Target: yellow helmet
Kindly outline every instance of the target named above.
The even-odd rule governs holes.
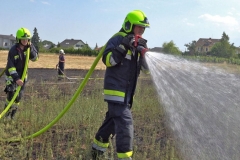
[[[133,25],[136,25],[144,27],[150,27],[150,25],[146,16],[145,13],[140,10],[134,10],[130,12],[129,12],[126,17],[122,25],[122,27],[127,33],[132,31],[133,27]]]
[[[22,28],[18,29],[18,30],[16,34],[16,39],[18,44],[19,42],[19,40],[22,39],[26,39],[30,40],[31,39],[31,35],[30,31],[26,28]]]

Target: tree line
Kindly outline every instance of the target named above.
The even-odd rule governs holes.
[[[37,31],[37,30],[36,26],[33,31],[33,35],[31,41],[31,42],[36,48],[39,52],[44,53],[58,53],[61,48],[59,42],[56,46],[53,42],[45,40],[43,41],[41,41],[39,35]],[[93,50],[87,45],[86,44],[83,48],[79,49],[74,49],[73,47],[69,48],[64,48],[65,53],[72,54],[77,54],[85,56],[97,56],[98,52],[99,51]],[[45,49],[44,45],[49,45],[48,49]]]
[[[176,55],[191,56],[195,56],[200,57],[198,56],[218,57],[216,58],[208,58],[210,59],[214,59],[214,61],[218,61],[217,58],[228,59],[240,59],[240,54],[236,54],[236,48],[234,45],[234,43],[230,44],[229,39],[230,39],[228,35],[224,32],[223,32],[222,36],[219,42],[215,43],[211,48],[211,50],[205,53],[201,53],[196,50],[196,43],[197,43],[194,39],[193,41],[189,43],[184,45],[187,49],[187,51],[181,52],[172,39],[170,42],[163,42],[162,47],[163,53]],[[50,41],[45,40],[41,41],[37,31],[37,28],[35,27],[31,41],[37,49],[39,51],[43,53],[45,52],[48,53],[57,53],[61,49],[59,43],[56,45]],[[66,53],[71,54],[77,54],[89,56],[95,56],[99,53],[97,52],[99,51],[93,50],[87,45],[82,48],[83,49],[66,48],[64,49]],[[47,49],[43,48],[45,47],[43,46],[47,44],[51,46]],[[221,61],[223,60],[218,60]]]

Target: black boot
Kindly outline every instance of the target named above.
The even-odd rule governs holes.
[[[91,152],[92,156],[92,160],[101,160],[99,159],[104,158],[104,152],[96,149],[94,148],[93,147]]]
[[[12,110],[11,115],[11,119],[13,119],[16,113],[18,108],[16,107],[15,106]]]
[[[6,112],[5,117],[9,119],[11,119],[11,106],[10,109]],[[5,110],[8,104],[5,104],[4,110]]]
[[[18,107],[16,106],[11,106],[7,113],[6,112],[6,117],[9,119],[13,119],[17,111]],[[5,107],[6,109],[6,104]]]

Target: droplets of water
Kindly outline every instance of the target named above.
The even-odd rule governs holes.
[[[188,61],[184,59],[175,57],[175,56],[152,52],[148,52],[146,56],[148,65],[149,66],[152,78],[156,86],[160,102],[164,107],[169,126],[172,130],[177,140],[177,145],[182,154],[183,158],[187,160],[231,160],[240,159],[240,76],[228,73],[220,69],[212,67],[206,67],[200,63]]]

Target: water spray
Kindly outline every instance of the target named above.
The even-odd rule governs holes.
[[[147,61],[152,77],[159,95],[159,99],[165,111],[166,122],[171,130],[176,141],[176,147],[180,152],[180,156],[185,160],[195,160],[199,159],[204,160],[231,160],[239,159],[240,155],[240,97],[240,76],[236,74],[232,74],[215,67],[205,67],[203,63],[192,62],[172,55],[152,52],[148,52]]]

